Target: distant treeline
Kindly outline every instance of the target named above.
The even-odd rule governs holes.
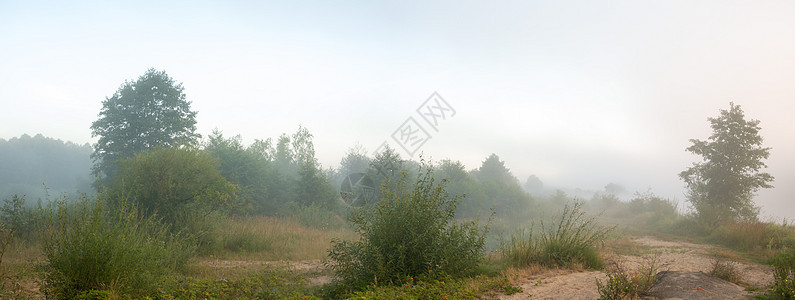
[[[339,167],[323,169],[316,160],[311,135],[306,128],[301,127],[292,135],[283,135],[275,139],[259,140],[245,147],[240,136],[226,137],[216,130],[201,146],[200,150],[218,159],[220,173],[239,188],[233,200],[237,214],[275,215],[294,209],[296,205],[316,205],[332,208],[341,203],[339,186],[349,174],[364,173],[377,181],[385,179],[397,180],[402,171],[415,176],[420,162],[402,159],[394,149],[387,149],[374,157],[368,156],[363,149],[354,147],[341,159]],[[39,134],[32,137],[27,134],[7,140],[0,139],[0,200],[15,195],[27,195],[30,204],[49,193],[52,198],[63,193],[92,192],[96,178],[92,177],[92,147],[87,143],[82,145],[51,138]],[[472,217],[489,212],[493,207],[500,214],[525,209],[535,201],[495,153],[491,154],[478,168],[468,170],[461,162],[448,159],[432,162],[436,181],[446,180],[450,196],[464,196],[458,208],[459,216]]]
[[[5,199],[14,194],[27,195],[27,199],[32,200],[46,197],[45,186],[53,197],[61,193],[91,192],[91,159],[92,147],[87,143],[82,145],[51,138],[38,134],[32,137],[24,133],[24,135],[7,140],[0,138],[0,199]]]

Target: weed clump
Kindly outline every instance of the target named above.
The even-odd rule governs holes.
[[[401,284],[423,280],[433,280],[447,276],[459,277],[471,274],[484,257],[483,252],[488,225],[481,230],[477,221],[463,222],[453,222],[454,213],[460,197],[450,197],[445,190],[444,181],[440,184],[435,184],[430,167],[423,171],[420,166],[420,175],[413,185],[408,183],[408,175],[404,172],[395,186],[390,188],[389,181],[382,185],[381,199],[372,206],[366,206],[352,213],[350,220],[361,238],[356,241],[334,241],[329,252],[330,261],[329,265],[339,278],[341,289],[361,290],[370,285]]]
[[[606,269],[608,279],[604,283],[597,279],[596,283],[600,298],[605,300],[622,299],[634,299],[638,297],[649,290],[657,282],[658,262],[659,256],[653,256],[649,258],[635,270],[628,270],[620,261],[612,261]]]
[[[735,262],[729,261],[721,257],[715,257],[712,261],[712,269],[709,274],[718,278],[737,284],[741,284],[741,278],[740,274],[737,270]]]
[[[576,202],[572,205],[566,204],[559,218],[548,227],[542,222],[540,233],[534,234],[532,228],[528,233],[520,232],[511,236],[511,243],[504,243],[501,248],[503,256],[512,264],[516,266],[526,266],[537,263],[549,266],[563,266],[567,267],[576,264],[597,269],[603,267],[603,263],[599,257],[596,249],[597,243],[603,240],[613,228],[603,228],[595,225],[595,218],[586,216],[582,202]]]

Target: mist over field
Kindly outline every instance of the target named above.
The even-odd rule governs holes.
[[[0,2],[0,96],[0,138],[7,140],[36,134],[81,145],[97,143],[89,129],[103,103],[124,82],[136,78],[149,68],[164,70],[185,88],[186,98],[197,112],[197,130],[205,139],[216,127],[228,136],[241,135],[244,144],[293,132],[301,125],[312,133],[318,160],[323,167],[337,169],[347,150],[359,144],[370,155],[386,141],[406,159],[459,160],[472,171],[494,152],[522,183],[535,174],[549,194],[558,189],[585,199],[612,183],[623,188],[618,196],[627,201],[634,192],[648,191],[684,203],[685,189],[677,174],[699,158],[685,151],[690,139],[705,139],[709,134],[708,120],[731,101],[742,106],[748,118],[759,120],[765,146],[772,148],[766,171],[776,178],[771,189],[762,189],[755,199],[765,219],[795,218],[791,200],[795,195],[795,164],[790,113],[795,109],[795,89],[790,80],[795,76],[793,3],[785,2],[703,2],[671,1],[651,3],[624,1],[606,3],[540,2],[489,4],[473,2],[433,2],[419,3],[375,2],[352,7],[328,3],[272,3],[242,2],[235,4],[179,2],[114,4],[77,1],[68,3]],[[431,137],[413,154],[401,148],[392,136],[411,116]],[[455,112],[432,128],[418,111],[435,91]],[[56,181],[45,174],[35,181]]]
[[[0,299],[633,299],[648,298],[795,299],[795,144],[791,114],[795,111],[795,2],[785,1],[373,1],[364,3],[315,1],[138,1],[126,3],[93,1],[0,1]]]

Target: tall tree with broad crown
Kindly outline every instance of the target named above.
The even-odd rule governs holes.
[[[685,150],[702,157],[703,161],[696,163],[678,175],[686,183],[688,191],[687,199],[702,220],[712,224],[725,220],[756,220],[760,209],[753,204],[753,196],[758,189],[773,187],[768,183],[774,180],[773,176],[760,170],[767,167],[763,160],[768,158],[771,148],[762,146],[763,137],[759,135],[759,120],[745,120],[741,107],[731,102],[729,110],[721,110],[718,117],[708,119],[713,132],[707,141],[694,139],[689,140],[693,144]]]
[[[92,137],[99,137],[92,155],[95,172],[101,172],[101,176],[112,178],[119,160],[130,157],[140,152],[158,147],[176,147],[184,145],[195,145],[200,137],[196,130],[196,111],[191,110],[191,102],[187,101],[182,84],[176,82],[163,71],[150,69],[135,81],[127,81],[110,97],[105,99],[98,119],[91,124]]]

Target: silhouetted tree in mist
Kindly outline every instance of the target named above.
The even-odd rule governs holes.
[[[196,131],[196,111],[192,111],[181,83],[177,83],[163,71],[150,69],[135,81],[127,81],[110,97],[103,101],[103,106],[99,113],[99,119],[91,124],[92,137],[99,137],[92,156],[95,162],[95,169],[101,172],[103,176],[113,177],[118,160],[130,157],[140,152],[158,147],[174,147],[186,145],[196,145],[200,136]]]
[[[690,139],[692,145],[685,150],[702,157],[703,161],[695,163],[689,168],[678,175],[686,183],[688,190],[687,199],[702,220],[713,223],[728,219],[756,220],[760,209],[755,206],[752,199],[756,191],[761,188],[771,188],[770,182],[774,180],[773,176],[760,170],[767,167],[763,160],[768,158],[771,148],[762,146],[763,137],[759,134],[760,129],[758,120],[745,120],[744,114],[740,106],[732,102],[728,110],[721,110],[718,117],[708,119],[713,132],[707,140]]]

